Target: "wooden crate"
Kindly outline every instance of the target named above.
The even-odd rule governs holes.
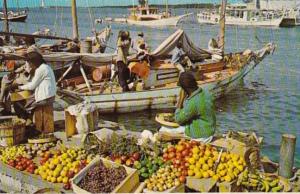
[[[12,146],[20,143],[24,140],[25,134],[25,127],[26,121],[24,120],[20,120],[21,123],[17,125],[5,126],[0,126],[0,145],[5,146]],[[18,118],[13,116],[12,116],[9,116],[5,117],[1,117],[0,119],[0,123],[5,122],[11,122],[12,120]]]
[[[218,181],[211,179],[213,178],[204,178],[200,179],[193,177],[187,177],[186,184],[187,187],[196,191],[200,192],[204,192],[206,193],[212,191],[215,186],[217,182]]]
[[[178,185],[180,186],[175,186],[162,192],[160,192],[150,191],[145,188],[146,186],[144,182],[133,192],[136,193],[184,193],[185,191],[185,185],[183,184]]]
[[[74,192],[78,194],[89,194],[91,193],[83,189],[78,186],[77,185],[87,173],[90,168],[97,164],[102,160],[104,164],[108,167],[117,167],[121,166],[121,165],[106,159],[98,157],[96,157],[93,161],[77,174],[71,181],[72,187]],[[139,183],[139,179],[138,170],[134,169],[124,166],[126,170],[127,173],[127,177],[110,193],[128,193],[133,191]]]
[[[65,113],[65,126],[66,134],[67,138],[71,137],[76,134],[78,134],[78,132],[76,128],[76,116],[71,115],[66,108]],[[95,110],[87,115],[87,119],[89,128],[89,132],[92,132],[96,130],[98,126],[99,117],[98,116],[98,110]]]

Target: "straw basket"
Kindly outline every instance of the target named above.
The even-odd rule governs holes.
[[[20,143],[24,140],[25,134],[25,128],[26,124],[25,120],[21,119],[19,119],[17,117],[11,116],[7,117],[1,117],[0,120],[0,145],[5,146],[12,146]],[[17,124],[13,125],[13,120],[16,119],[18,119],[18,121]]]
[[[89,194],[91,193],[77,186],[78,184],[86,175],[89,169],[100,162],[100,160],[102,160],[105,166],[111,168],[117,167],[121,165],[106,159],[98,157],[96,157],[93,161],[76,175],[71,181],[73,191],[77,194]],[[126,170],[127,173],[127,177],[110,193],[129,193],[133,191],[135,187],[139,184],[139,176],[137,170],[124,166]]]

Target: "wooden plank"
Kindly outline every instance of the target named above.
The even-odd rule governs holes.
[[[48,36],[44,35],[38,35],[28,34],[20,33],[10,32],[6,32],[0,31],[0,35],[9,36],[17,36],[24,37],[37,38],[44,39],[59,40],[65,40],[72,41],[72,39],[64,37],[60,37],[47,35]]]

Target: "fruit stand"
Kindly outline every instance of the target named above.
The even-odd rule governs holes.
[[[108,133],[100,129],[97,134],[93,132],[84,137],[81,145],[66,145],[70,143],[61,141],[56,138],[46,137],[51,142],[34,140],[29,143],[6,147],[0,147],[0,159],[1,167],[0,182],[1,190],[5,191],[28,192],[33,193],[42,189],[50,189],[55,192],[68,192],[72,191],[77,193],[112,192],[135,192],[139,193],[158,192],[227,192],[237,191],[242,192],[248,191],[269,192],[291,191],[293,188],[290,180],[277,176],[276,172],[268,173],[268,169],[260,169],[253,160],[260,160],[259,154],[256,153],[262,140],[255,137],[256,144],[252,141],[254,137],[250,134],[240,134],[243,140],[237,138],[237,134],[229,133],[212,141],[209,145],[192,140],[172,138],[167,141],[157,138],[145,138],[142,134],[122,130],[116,131],[105,129]],[[233,149],[233,144],[240,146],[243,149]],[[246,141],[251,141],[251,146]],[[236,144],[237,140],[241,144]]]

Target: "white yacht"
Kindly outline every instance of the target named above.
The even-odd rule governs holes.
[[[283,19],[284,18],[282,14],[278,14],[278,12],[266,10],[248,9],[246,4],[236,4],[232,5],[228,5],[226,8],[226,24],[229,25],[233,25],[256,26],[271,26],[278,27],[282,25]],[[220,19],[220,14],[218,9],[212,11],[208,10],[201,11],[201,12],[197,14],[197,18],[199,23],[214,24],[218,24]]]

